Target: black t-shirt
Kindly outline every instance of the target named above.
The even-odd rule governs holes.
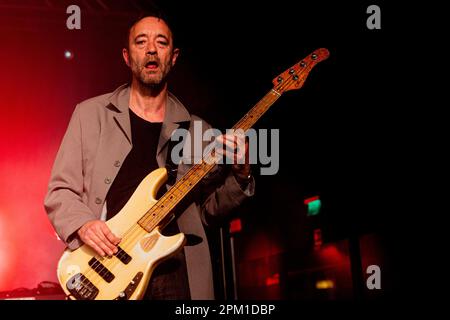
[[[161,129],[163,123],[155,123],[149,122],[139,117],[129,108],[130,117],[131,131],[133,147],[123,163],[106,197],[107,209],[107,219],[109,219],[120,211],[132,195],[142,180],[152,171],[158,168],[156,157],[158,142]]]
[[[156,157],[157,149],[162,123],[152,123],[145,120],[136,115],[131,109],[129,109],[132,140],[133,145],[132,149],[124,161],[106,197],[107,207],[107,221],[120,211],[132,195],[142,180],[152,171],[158,168]],[[160,264],[155,270],[152,276],[144,297],[145,300],[158,300],[162,299],[179,300],[186,300],[190,299],[190,295],[184,251],[182,250],[170,258]],[[178,233],[179,231],[176,221],[172,221],[164,230],[173,233]]]

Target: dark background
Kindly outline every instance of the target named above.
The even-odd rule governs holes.
[[[326,47],[331,56],[312,70],[302,89],[285,93],[258,123],[255,128],[280,129],[280,170],[275,176],[260,176],[258,166],[254,168],[257,185],[256,196],[236,213],[241,219],[242,230],[231,234],[224,227],[225,262],[220,259],[220,240],[216,232],[211,234],[217,277],[217,292],[222,298],[331,300],[390,297],[409,294],[403,270],[408,263],[404,250],[410,240],[400,235],[408,221],[398,184],[402,164],[396,156],[404,146],[401,135],[396,134],[403,121],[404,105],[398,93],[402,72],[397,63],[408,30],[395,19],[403,12],[382,1],[343,2],[281,1],[269,3],[234,1],[219,2],[193,1],[155,1],[170,16],[181,54],[171,77],[170,89],[190,110],[218,128],[229,128],[272,88],[271,80],[316,49]],[[37,1],[0,1],[0,32],[3,50],[0,54],[2,99],[2,136],[11,137],[1,142],[0,149],[6,156],[1,159],[2,180],[0,222],[4,244],[3,257],[8,263],[1,270],[0,290],[11,290],[18,287],[32,287],[44,280],[54,280],[55,264],[63,247],[56,240],[43,210],[42,202],[54,157],[75,104],[90,97],[108,92],[129,80],[129,72],[121,57],[122,39],[131,17],[148,5],[146,1]],[[382,272],[382,290],[365,290],[366,267],[371,264],[379,265]],[[68,15],[65,10],[70,3],[79,5],[82,12],[82,30],[68,30],[65,25]],[[366,7],[376,3],[381,9],[381,30],[368,30]],[[319,216],[307,217],[304,199],[318,195],[323,203]],[[41,267],[29,273],[29,266],[18,263],[18,252],[24,252]],[[235,294],[231,277],[230,242],[232,237],[237,277]],[[327,290],[315,289],[316,280],[334,280],[334,288]],[[323,240],[322,249],[314,250],[313,232],[321,229]],[[64,50],[72,50],[74,59],[64,59]],[[29,244],[37,241],[38,245],[31,251]],[[227,276],[223,285],[222,268]],[[15,278],[18,268],[23,276]]]

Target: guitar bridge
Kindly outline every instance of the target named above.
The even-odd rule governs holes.
[[[80,273],[78,273],[69,279],[66,286],[70,293],[75,299],[80,300],[94,300],[97,295],[99,291],[90,281],[90,280]]]

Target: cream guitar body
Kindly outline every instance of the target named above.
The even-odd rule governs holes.
[[[129,299],[133,300],[142,298],[151,275],[157,264],[166,258],[182,249],[185,239],[182,233],[169,237],[164,236],[160,233],[160,229],[156,228],[149,233],[137,224],[144,213],[148,212],[157,201],[155,197],[159,189],[167,179],[166,169],[160,168],[150,173],[141,183],[121,211],[106,223],[113,233],[122,239],[119,245],[120,251],[111,258],[98,256],[90,247],[84,245],[73,251],[66,250],[59,261],[57,272],[59,281],[67,295],[72,299],[100,300]]]

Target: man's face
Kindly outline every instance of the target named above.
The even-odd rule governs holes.
[[[175,62],[178,55],[178,49],[174,49],[172,35],[171,31],[163,20],[153,17],[146,17],[138,22],[131,28],[129,36],[129,49],[123,49],[123,54],[125,61],[132,71],[134,78],[143,84],[149,86],[155,86],[161,84],[165,79]]]

